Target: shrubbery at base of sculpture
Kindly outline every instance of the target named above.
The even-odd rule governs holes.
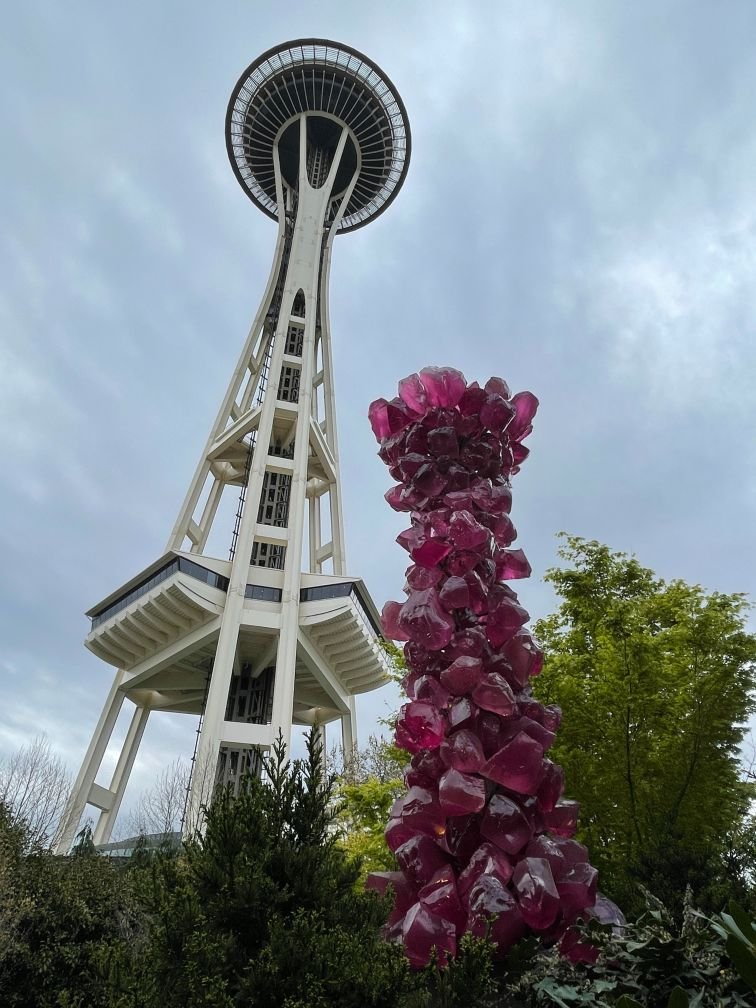
[[[406,776],[408,791],[393,806],[385,835],[400,871],[372,873],[366,884],[380,892],[392,887],[396,902],[385,933],[403,944],[411,964],[422,968],[435,952],[441,962],[455,955],[462,934],[488,935],[502,955],[525,934],[533,932],[577,962],[595,959],[595,949],[576,940],[572,924],[594,916],[607,923],[623,923],[621,912],[597,892],[597,874],[584,847],[574,840],[578,803],[562,799],[564,774],[546,755],[562,717],[558,708],[541,705],[532,695],[528,681],[542,670],[543,654],[524,626],[529,616],[506,581],[529,576],[531,569],[522,551],[509,549],[517,534],[509,515],[511,504],[510,478],[529,454],[521,442],[531,432],[538,401],[529,391],[512,395],[504,380],[492,377],[482,389],[453,368],[428,368],[399,382],[398,398],[373,402],[368,413],[383,459],[397,483],[385,496],[392,509],[411,513],[411,526],[396,539],[413,561],[406,573],[406,602],[387,602],[382,614],[385,636],[403,642],[408,671],[403,684],[408,697],[397,722],[395,744],[413,754]]]

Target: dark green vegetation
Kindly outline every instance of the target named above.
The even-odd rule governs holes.
[[[719,911],[733,897],[755,913],[753,872],[756,861],[756,824],[749,811],[756,796],[753,775],[742,772],[739,748],[753,710],[756,679],[756,638],[744,629],[748,605],[743,595],[706,594],[701,588],[678,581],[664,582],[632,558],[596,543],[568,536],[560,553],[567,566],[549,571],[547,577],[562,600],[555,614],[535,627],[546,654],[546,665],[534,688],[540,700],[561,705],[565,716],[551,755],[565,769],[568,795],[581,803],[579,838],[588,845],[603,889],[631,915],[643,909],[643,899],[637,883],[642,883],[679,916],[686,887],[691,886],[695,903],[707,912]]]
[[[400,948],[383,942],[379,932],[388,912],[385,901],[356,889],[361,863],[341,850],[333,824],[333,779],[324,778],[320,752],[310,740],[307,760],[290,765],[280,744],[267,765],[268,784],[252,779],[241,798],[221,795],[209,812],[205,834],[189,842],[181,852],[140,853],[127,864],[97,856],[86,836],[73,856],[61,859],[30,845],[23,828],[3,809],[0,819],[0,1003],[5,1008],[176,1008],[248,1006],[271,1008],[368,1008],[379,1005],[412,1008],[485,1002],[486,991],[493,988],[487,952],[480,943],[473,944],[450,971],[410,972]]]
[[[74,856],[62,859],[26,845],[25,831],[4,812],[0,821],[0,1003],[9,1008],[229,1008],[235,1006],[278,1008],[378,1008],[539,1008],[543,1006],[617,1006],[739,1008],[752,1004],[756,928],[738,907],[712,924],[687,906],[679,925],[656,900],[643,919],[616,935],[594,927],[589,938],[604,950],[597,966],[572,967],[553,952],[525,942],[505,963],[494,963],[485,942],[469,941],[451,968],[410,972],[399,948],[382,942],[379,930],[387,908],[376,896],[355,890],[360,864],[341,851],[332,828],[332,782],[323,778],[320,754],[311,743],[307,761],[290,766],[280,746],[268,766],[269,786],[253,780],[240,799],[222,795],[210,811],[205,835],[190,842],[182,852],[139,853],[127,864],[97,856],[85,835]]]
[[[547,646],[547,666],[538,683],[539,694],[565,708],[555,756],[566,768],[568,794],[583,801],[582,833],[602,871],[601,886],[629,911],[633,922],[618,935],[593,926],[587,939],[602,949],[596,966],[572,966],[547,949],[525,941],[505,963],[494,962],[484,942],[468,942],[451,968],[410,972],[400,950],[379,937],[388,906],[359,885],[366,866],[392,866],[382,837],[384,820],[401,783],[402,753],[375,741],[347,767],[339,782],[324,777],[320,753],[311,742],[307,759],[290,765],[280,745],[267,765],[267,785],[252,779],[240,799],[221,795],[208,814],[207,829],[178,852],[140,853],[127,863],[97,856],[85,834],[74,857],[55,859],[9,805],[0,802],[0,1005],[9,1008],[378,1008],[747,1008],[756,1002],[756,907],[753,885],[754,828],[748,812],[754,788],[738,765],[738,746],[751,705],[755,640],[744,631],[745,602],[740,596],[707,595],[680,582],[664,584],[630,558],[573,538],[562,553],[569,566],[548,575],[563,600],[556,615],[539,626]]]

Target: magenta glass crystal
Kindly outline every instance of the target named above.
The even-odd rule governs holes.
[[[420,371],[419,377],[425,389],[429,406],[456,407],[466,390],[466,381],[462,373],[452,367],[426,367]]]
[[[430,912],[452,922],[455,926],[455,932],[463,927],[466,918],[466,914],[459,897],[455,874],[451,865],[438,870],[429,883],[418,892],[418,901]]]
[[[406,634],[408,639],[425,646],[432,650],[440,650],[448,644],[453,634],[454,628],[454,619],[441,608],[435,587],[413,592],[402,606],[398,618],[399,628]]]
[[[439,781],[439,803],[441,811],[447,816],[465,815],[478,812],[484,807],[486,799],[486,787],[484,779],[476,774],[464,773],[452,767],[443,774]]]
[[[418,888],[428,884],[439,869],[445,867],[449,864],[449,860],[435,841],[425,834],[416,834],[406,841],[395,850],[396,859],[399,866],[406,878]]]
[[[396,641],[405,641],[410,639],[405,631],[399,626],[399,619],[402,607],[402,603],[391,601],[385,603],[381,615],[381,623],[384,635],[388,639]]]
[[[597,892],[597,882],[598,874],[595,868],[587,863],[581,863],[573,866],[557,881],[557,889],[561,905],[562,912],[565,919],[572,919],[582,912],[586,908],[595,904]]]
[[[544,811],[544,820],[550,831],[558,836],[570,838],[574,836],[577,826],[577,821],[579,810],[579,804],[572,800],[560,800],[551,811]]]
[[[512,863],[504,852],[491,843],[482,843],[475,851],[458,877],[458,891],[464,897],[474,882],[482,875],[497,877],[502,884],[506,885],[512,875]]]
[[[399,382],[398,389],[400,397],[408,407],[420,415],[424,413],[428,405],[428,397],[424,386],[418,374],[412,374]]]
[[[405,602],[388,602],[381,615],[384,634],[403,643],[407,670],[403,683],[409,698],[397,717],[395,743],[412,754],[405,776],[408,791],[393,804],[385,840],[397,858],[398,872],[373,873],[367,884],[379,892],[394,891],[394,908],[384,931],[387,939],[401,942],[413,967],[424,967],[434,954],[441,963],[454,956],[462,934],[487,935],[501,956],[524,935],[534,933],[576,962],[591,962],[597,951],[576,933],[572,922],[593,916],[611,923],[622,915],[596,891],[596,875],[585,848],[572,838],[577,824],[578,803],[563,798],[564,771],[546,756],[562,718],[560,709],[538,703],[529,689],[543,665],[543,653],[525,626],[528,616],[508,582],[530,576],[530,566],[522,550],[511,546],[517,534],[511,519],[511,479],[529,454],[522,441],[530,432],[538,401],[529,391],[512,395],[504,379],[490,378],[482,388],[452,368],[425,368],[399,382],[399,397],[372,402],[368,413],[381,456],[396,483],[385,496],[392,509],[409,513],[410,525],[396,539],[414,561],[406,571]]]
[[[441,745],[444,738],[444,721],[440,712],[432,705],[425,701],[414,701],[402,707],[397,721],[396,734],[396,742],[399,747],[411,752],[416,752],[422,749],[434,749]]]
[[[516,701],[513,691],[505,678],[497,673],[489,672],[482,676],[471,692],[472,698],[478,706],[488,711],[507,717],[514,713],[516,709]]]
[[[438,796],[428,788],[413,785],[406,794],[395,801],[390,812],[391,816],[400,820],[410,827],[415,833],[421,833],[434,837],[441,836],[445,831],[445,816],[440,806]]]
[[[454,729],[464,727],[470,725],[478,711],[477,707],[466,695],[455,699],[450,705],[448,711],[448,718],[450,729]]]
[[[485,809],[481,824],[481,834],[508,854],[518,854],[532,837],[533,829],[527,817],[519,805],[512,799],[503,794],[495,793]]]
[[[446,611],[468,607],[470,602],[470,590],[466,580],[462,577],[448,577],[439,591],[439,602]]]
[[[527,733],[520,731],[486,762],[480,771],[482,775],[510,791],[526,795],[534,794],[540,785],[543,774],[543,747]]]
[[[530,565],[521,549],[512,550],[499,549],[495,557],[497,577],[501,580],[507,580],[520,579],[529,577],[532,571]]]
[[[552,812],[560,799],[564,788],[564,772],[562,767],[549,760],[545,760],[543,777],[538,790],[538,797],[542,812]]]
[[[442,685],[455,696],[470,695],[475,687],[481,679],[483,666],[482,661],[478,658],[463,655],[456,659],[446,668],[441,672],[440,679]]]
[[[544,859],[525,857],[517,863],[513,871],[512,882],[517,896],[520,909],[526,923],[535,930],[546,930],[555,921],[560,908],[560,899],[548,861]]]
[[[406,953],[411,965],[421,968],[427,965],[434,951],[440,964],[445,965],[447,958],[456,956],[456,929],[454,923],[430,911],[418,901],[407,913],[402,924],[402,939]]]
[[[474,772],[480,769],[485,761],[485,755],[480,740],[472,730],[464,728],[454,732],[442,740],[439,751],[441,758],[446,766],[464,772]]]

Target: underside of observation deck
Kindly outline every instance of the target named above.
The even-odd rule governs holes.
[[[344,191],[356,167],[360,172],[337,229],[345,233],[363,225],[386,208],[400,189],[408,168],[411,146],[410,128],[404,105],[392,83],[377,65],[351,47],[319,39],[304,39],[278,46],[263,54],[244,72],[233,91],[227,112],[226,129],[227,151],[238,180],[251,199],[268,215],[277,219],[279,212],[273,157],[274,144],[278,143],[285,183],[295,185],[298,163],[297,131],[287,124],[302,114],[307,114],[309,139],[313,149],[321,150],[325,158],[334,151],[342,128],[346,126],[351,133],[333,190],[335,197]]]

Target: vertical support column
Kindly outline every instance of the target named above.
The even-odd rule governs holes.
[[[336,424],[335,397],[328,300],[331,248],[330,244],[326,247],[321,277],[320,294],[321,320],[322,324],[321,345],[323,376],[323,393],[325,428],[324,435],[333,455],[336,471],[336,481],[329,486],[329,493],[331,528],[331,539],[333,546],[333,574],[342,575],[346,573],[345,539],[340,482],[338,444]]]
[[[312,493],[309,498],[309,569],[311,573],[320,573],[322,570],[322,564],[318,559],[318,552],[322,544],[321,503],[320,497],[317,493]]]
[[[93,841],[96,845],[109,842],[113,826],[116,820],[133,765],[147,722],[150,712],[147,706],[136,706],[109,788],[113,795],[111,807],[101,812],[93,836]]]
[[[356,720],[356,706],[354,696],[349,696],[349,712],[341,716],[343,758],[345,767],[353,757],[357,747]]]
[[[270,368],[270,377],[263,402],[236,547],[206,703],[197,756],[200,765],[209,769],[202,780],[193,779],[188,814],[190,821],[198,821],[200,808],[211,800],[219,748],[223,741],[224,717],[243,614],[244,596],[274,421],[276,415],[279,384],[291,308],[298,290],[304,291],[306,307],[294,446],[293,468],[288,511],[288,528],[271,724],[272,737],[280,730],[286,743],[290,741],[299,623],[299,599],[304,531],[310,416],[314,377],[314,357],[319,277],[324,224],[330,200],[330,194],[347,138],[346,130],[341,135],[328,177],[322,188],[315,189],[308,183],[306,115],[300,117],[300,159],[296,213],[287,261],[282,261],[283,247],[280,243],[275,274],[282,276],[280,301]],[[283,204],[283,185],[277,149],[273,154],[279,205]]]
[[[61,821],[58,839],[54,848],[56,854],[66,854],[72,847],[93,784],[124,700],[124,695],[120,688],[124,677],[124,672],[119,670],[115,677],[72,790]]]
[[[201,824],[201,809],[210,803],[215,782],[219,750],[222,743],[223,724],[237,650],[240,627],[243,615],[244,596],[273,425],[288,319],[296,290],[289,294],[288,267],[284,260],[286,218],[282,213],[279,222],[279,239],[266,295],[258,313],[259,322],[265,319],[271,305],[271,299],[283,268],[287,273],[282,287],[269,370],[269,379],[262,405],[256,440],[248,477],[244,509],[242,514],[205,706],[191,784],[185,824]],[[274,159],[278,203],[284,205],[284,190],[277,153]]]
[[[300,132],[299,197],[292,256],[293,268],[290,282],[294,292],[299,288],[313,293],[308,297],[301,364],[301,375],[289,511],[289,533],[282,596],[280,640],[276,665],[272,723],[273,732],[281,732],[286,743],[290,742],[299,626],[299,604],[310,427],[315,375],[316,329],[317,313],[314,300],[320,296],[319,283],[325,219],[330,199],[330,194],[348,135],[344,129],[337,144],[328,176],[322,188],[314,189],[309,183],[307,173],[307,141],[306,124],[303,118]]]

